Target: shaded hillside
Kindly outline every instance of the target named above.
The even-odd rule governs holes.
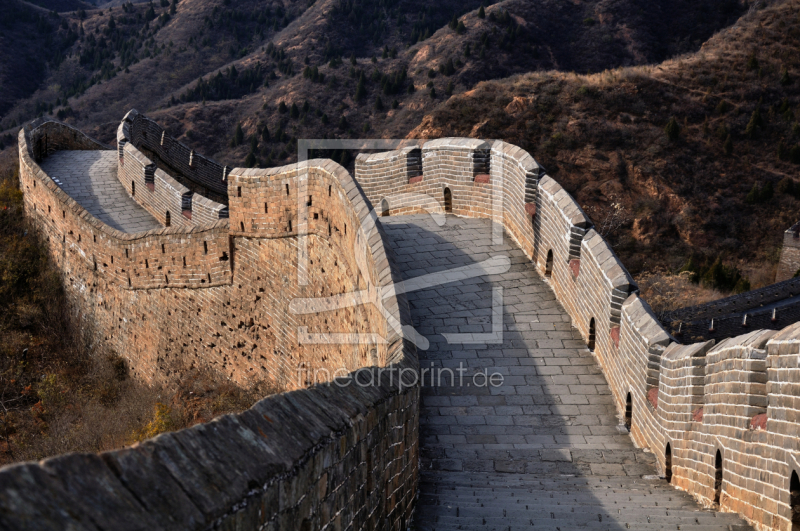
[[[291,64],[302,68],[303,76],[288,76],[282,71],[264,87],[235,101],[224,101],[204,109],[190,103],[201,100],[202,85],[230,83],[217,73],[174,94],[176,107],[155,113],[159,120],[181,122],[183,130],[198,129],[179,115],[208,116],[207,122],[220,115],[219,129],[199,140],[201,146],[214,155],[239,164],[273,165],[293,161],[293,138],[354,137],[363,136],[402,137],[417,124],[421,117],[450,96],[470,88],[476,81],[517,72],[549,68],[563,64],[583,70],[596,70],[624,64],[653,62],[669,54],[695,49],[715,30],[734,21],[743,8],[736,2],[653,2],[641,7],[629,0],[591,2],[567,5],[555,1],[507,0],[478,10],[448,20],[447,13],[466,8],[439,2],[437,10],[410,2],[395,3],[396,11],[373,9],[337,0],[316,4],[273,40]],[[272,53],[268,48],[236,63],[237,73],[270,64]],[[251,141],[231,146],[237,121],[242,123],[244,136]],[[673,29],[669,34],[654,20],[667,21]],[[429,36],[431,21],[443,26]],[[206,92],[206,102],[223,99]],[[281,114],[279,103],[286,103],[288,111]],[[298,106],[296,115],[291,115],[291,104]]]
[[[89,9],[94,7],[93,4],[87,1],[79,0],[27,0],[27,3],[44,8],[49,11],[64,12],[69,11],[73,11],[81,9]]]
[[[523,75],[478,85],[474,90],[453,98],[426,117],[410,136],[428,138],[450,135],[501,138],[529,150],[578,200],[602,232],[607,232],[624,262],[635,273],[660,266],[679,269],[694,253],[693,270],[710,266],[718,258],[733,283],[736,274],[723,266],[740,266],[754,287],[772,282],[783,231],[797,220],[800,209],[800,184],[796,179],[800,161],[800,80],[798,8],[785,1],[755,12],[709,40],[700,52],[656,66],[626,68],[585,76],[553,72]]]
[[[198,139],[184,139],[204,151],[235,164],[254,163],[262,166],[292,161],[293,145],[280,138],[348,136],[403,136],[418,123],[421,117],[452,94],[469,89],[477,81],[517,72],[558,67],[588,70],[652,61],[696,46],[713,31],[733,21],[741,9],[739,2],[706,0],[692,4],[663,0],[640,5],[632,0],[602,0],[565,4],[555,1],[507,0],[485,8],[481,19],[478,0],[428,3],[417,0],[324,0],[314,3],[303,1],[160,0],[151,4],[127,4],[107,10],[88,11],[86,21],[67,14],[62,25],[86,31],[71,48],[72,55],[41,84],[43,88],[18,104],[0,122],[0,129],[50,110],[107,141],[112,139],[116,120],[132,106],[175,124],[176,132],[195,130]],[[255,148],[229,145],[239,121],[246,137],[259,133],[264,141]],[[300,107],[297,118],[277,112],[280,101]],[[185,115],[215,123],[212,131],[185,121]],[[263,128],[282,134],[264,139]],[[306,114],[301,111],[305,101],[311,106]]]
[[[49,68],[58,66],[64,61],[66,52],[74,42],[73,36],[66,30],[59,30],[61,19],[45,11],[16,0],[8,0],[0,3],[0,118],[17,102],[26,99],[46,82]]]

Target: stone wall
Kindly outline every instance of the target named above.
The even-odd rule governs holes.
[[[714,339],[718,341],[743,334],[749,330],[762,329],[778,330],[800,320],[800,278],[791,278],[762,288],[695,306],[682,308],[662,315],[660,319],[663,325],[680,340],[685,343]]]
[[[135,122],[148,124],[152,122],[132,110],[119,126],[117,136],[119,159],[118,178],[129,195],[141,205],[163,225],[168,226],[190,227],[223,219],[228,216],[228,207],[191,190],[167,173],[135,146],[132,140]],[[176,143],[164,136],[165,145],[170,149],[161,149],[165,156],[175,156],[180,154]],[[169,163],[176,162],[168,158]],[[137,117],[132,121],[131,116]]]
[[[124,118],[118,130],[117,136],[120,155],[125,144],[130,142],[135,148],[143,147],[154,153],[172,168],[191,181],[216,194],[225,194],[227,190],[226,176],[230,169],[223,166],[212,160],[201,155],[170,136],[157,123],[132,109]]]
[[[784,232],[783,244],[775,281],[778,282],[793,278],[800,269],[800,222],[793,226]]]
[[[778,332],[759,330],[714,345],[714,341],[683,345],[665,330],[637,289],[628,272],[573,199],[521,149],[501,142],[486,143],[469,139],[441,139],[422,144],[423,174],[409,179],[404,160],[409,150],[357,157],[356,174],[368,199],[387,215],[419,211],[422,201],[406,206],[412,192],[422,192],[446,210],[444,188],[450,188],[453,213],[497,220],[536,264],[596,356],[606,376],[618,408],[621,423],[628,425],[635,443],[651,448],[664,472],[675,486],[686,490],[708,505],[718,504],[719,510],[739,512],[758,529],[792,530],[789,489],[793,472],[799,474],[800,424],[799,381],[800,323]],[[473,162],[490,145],[489,173],[476,175]],[[717,450],[721,457],[721,480],[717,476]]]
[[[48,244],[51,256],[62,271],[70,303],[108,345],[127,357],[134,376],[149,381],[178,376],[188,367],[207,366],[244,385],[269,377],[297,390],[264,399],[243,414],[223,416],[210,423],[161,436],[131,448],[96,455],[71,455],[0,469],[0,528],[84,529],[137,527],[195,529],[318,529],[324,527],[405,530],[412,514],[417,481],[419,393],[415,347],[402,337],[411,320],[404,295],[380,295],[397,277],[370,209],[346,170],[328,160],[269,170],[233,170],[228,184],[232,200],[232,217],[207,225],[177,226],[136,234],[119,233],[100,222],[62,191],[39,167],[38,160],[58,149],[101,149],[105,147],[63,124],[47,121],[33,124],[20,133],[21,182],[27,214]],[[120,150],[128,160],[138,160],[128,144]],[[255,219],[271,205],[276,217]],[[308,235],[298,234],[297,227],[309,227]],[[350,304],[330,304],[345,297]]]

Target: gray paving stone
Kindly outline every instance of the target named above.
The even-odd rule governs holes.
[[[738,516],[702,511],[688,495],[673,489],[663,480],[642,479],[656,473],[653,456],[635,448],[628,435],[620,435],[616,428],[620,423],[605,378],[549,287],[506,234],[503,245],[492,246],[491,221],[448,216],[445,225],[439,228],[428,215],[379,218],[385,229],[404,279],[450,268],[468,266],[497,255],[513,257],[511,270],[495,275],[485,275],[409,293],[413,321],[430,342],[428,351],[419,351],[421,367],[464,369],[463,380],[442,377],[442,386],[423,386],[420,426],[421,479],[416,524],[417,531],[550,529],[555,530],[589,529],[601,531],[666,529],[707,530],[749,529]],[[496,343],[449,344],[442,334],[491,331],[493,287],[504,288],[503,334]],[[504,380],[500,387],[475,387],[472,377],[478,371],[501,374]]]
[[[133,233],[162,227],[154,217],[129,196],[117,177],[117,152],[113,150],[103,151],[59,151],[46,158],[41,165],[42,169],[68,194],[90,213],[106,224],[122,232]]]

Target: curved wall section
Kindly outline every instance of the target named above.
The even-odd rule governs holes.
[[[232,232],[226,219],[207,227],[174,227],[130,235],[110,229],[81,207],[42,171],[37,162],[55,149],[99,149],[103,147],[63,124],[48,122],[33,125],[20,135],[21,176],[26,212],[48,242],[50,252],[63,272],[70,304],[94,326],[102,340],[128,356],[133,375],[150,381],[202,363],[243,384],[267,376],[299,389],[265,398],[247,411],[156,438],[133,447],[97,455],[70,455],[0,469],[0,527],[48,529],[211,529],[317,529],[328,528],[405,530],[412,515],[417,482],[419,393],[415,347],[401,333],[412,323],[406,300],[389,289],[398,278],[371,209],[345,170],[330,161],[312,161],[302,167],[232,171],[230,187],[236,194],[230,222],[246,229]],[[94,256],[110,256],[119,250],[137,265],[145,254],[194,253],[210,264],[221,264],[227,276],[190,286],[155,285],[127,286],[110,267],[95,267]],[[301,235],[286,222],[300,219],[311,230]],[[274,206],[276,218],[258,218],[265,204]],[[161,262],[144,258],[144,268],[165,271]],[[208,245],[212,234],[228,247]],[[299,270],[305,270],[303,283],[296,280]],[[350,304],[329,304],[344,297]],[[115,253],[114,267],[123,267]]]
[[[681,345],[662,326],[646,302],[638,297],[638,288],[607,242],[598,234],[575,200],[521,149],[498,141],[488,142],[471,139],[438,139],[421,145],[422,174],[412,175],[414,148],[356,157],[356,174],[367,197],[385,216],[429,210],[430,203],[458,215],[491,218],[515,239],[545,277],[602,366],[619,411],[620,424],[629,424],[634,443],[651,448],[662,467],[671,466],[671,482],[711,506],[716,502],[721,510],[739,512],[758,529],[791,529],[792,507],[789,491],[793,471],[800,475],[800,403],[789,398],[800,393],[800,366],[800,323],[780,331],[758,331],[723,341]],[[717,451],[721,457],[721,482],[717,485]],[[668,443],[672,458],[665,459]]]
[[[191,181],[217,194],[225,194],[227,189],[226,178],[229,169],[201,155],[170,136],[154,121],[142,115],[135,110],[131,110],[127,113],[117,131],[118,149],[122,159],[124,146],[131,143],[135,148],[143,147],[154,153],[172,168]]]

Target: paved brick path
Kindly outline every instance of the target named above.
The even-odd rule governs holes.
[[[93,215],[113,228],[129,233],[144,231],[161,227],[157,220],[129,196],[117,177],[118,161],[116,151],[59,151],[46,158],[41,165],[42,169],[67,193]]]
[[[439,228],[428,215],[381,218],[405,279],[484,261],[499,254],[510,258],[508,272],[471,278],[408,294],[417,331],[430,338],[430,349],[420,352],[421,368],[466,367],[461,385],[452,385],[449,374],[443,373],[441,387],[424,386],[420,421],[422,467],[416,529],[446,531],[458,529],[503,530],[643,530],[660,529],[707,530],[750,529],[735,515],[704,511],[688,496],[656,478],[653,455],[634,448],[618,417],[604,376],[554,295],[508,235],[503,246],[491,246],[490,221],[448,217],[445,225]],[[493,288],[503,287],[503,335],[501,344],[448,344],[441,333],[491,333]],[[502,374],[505,382],[499,387],[482,386],[483,378],[473,379],[476,371]]]

